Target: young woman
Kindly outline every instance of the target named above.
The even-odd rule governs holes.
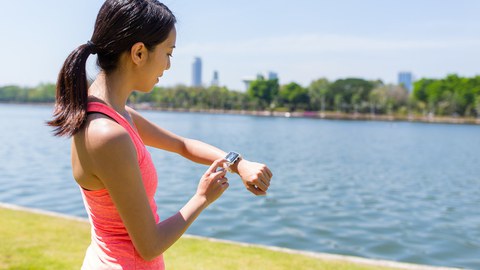
[[[162,253],[175,243],[204,209],[218,198],[229,187],[225,168],[239,174],[246,188],[255,195],[265,195],[273,173],[263,164],[247,161],[234,152],[228,153],[200,141],[180,137],[150,122],[133,109],[126,106],[127,99],[133,91],[150,92],[165,70],[170,69],[170,58],[175,47],[176,33],[175,27],[176,19],[167,7],[155,0],[107,0],[100,9],[91,40],[80,46],[69,55],[59,73],[54,118],[48,123],[55,128],[55,135],[72,137],[71,151],[73,175],[79,185],[92,228],[92,241],[87,250],[82,269],[165,269]],[[210,165],[200,180],[196,192],[178,213],[163,221],[159,220],[154,196],[157,185],[157,175],[150,155],[146,149],[146,145],[177,153],[195,162]],[[85,64],[90,54],[98,54],[97,63],[101,71],[91,86],[87,87]]]

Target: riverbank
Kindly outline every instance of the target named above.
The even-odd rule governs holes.
[[[0,203],[0,234],[2,238],[0,245],[0,269],[79,269],[90,238],[90,226],[85,219],[77,218],[39,210],[31,209]],[[288,249],[247,244],[186,235],[182,238],[166,252],[165,257],[168,269],[316,269],[342,269],[365,270],[397,269],[444,270],[453,268],[434,267],[386,261],[372,260],[362,258],[309,252],[304,252]]]
[[[183,109],[163,108],[150,106],[149,104],[129,104],[136,109],[171,112],[180,112],[203,113],[220,114],[243,115],[273,117],[300,118],[326,119],[331,120],[349,120],[372,121],[388,121],[433,123],[456,124],[463,124],[480,125],[480,118],[454,117],[427,115],[399,115],[395,114],[389,115],[382,115],[355,113],[329,112],[306,111],[302,112],[290,112],[268,111],[229,110],[203,109]]]
[[[201,113],[220,114],[243,115],[270,117],[301,118],[323,119],[332,120],[370,121],[411,122],[432,123],[480,125],[480,118],[456,117],[452,117],[429,115],[413,115],[415,114],[405,115],[394,114],[390,115],[382,115],[357,113],[327,112],[308,111],[300,112],[260,111],[238,110],[199,109],[164,108],[152,106],[147,103],[142,103],[138,104],[128,104],[135,109],[144,110],[170,112],[180,112]],[[10,103],[0,102],[0,104],[23,105],[46,106],[54,107],[54,103]]]

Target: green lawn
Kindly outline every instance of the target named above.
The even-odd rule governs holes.
[[[79,269],[90,238],[89,223],[22,211],[0,208],[0,269]],[[248,247],[227,243],[221,243],[200,239],[184,237],[168,250],[164,256],[167,268],[176,270],[189,269],[315,269],[352,269],[356,270],[365,269],[388,269],[383,267],[359,265],[338,261],[328,261],[296,254],[292,254],[274,251],[257,247]]]

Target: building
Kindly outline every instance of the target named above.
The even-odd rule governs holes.
[[[192,86],[195,87],[201,87],[202,85],[202,61],[200,57],[195,57],[194,61],[192,65]]]
[[[268,73],[267,79],[268,77],[268,80],[278,79],[278,73],[270,71]]]
[[[412,92],[413,88],[413,77],[411,72],[399,72],[398,77],[398,84],[402,86],[410,92]]]
[[[270,80],[279,79],[278,77],[278,73],[271,71],[269,71],[265,73],[265,75],[261,73],[258,73],[255,78],[250,77],[246,77],[242,79],[247,91],[249,89],[251,82],[253,82],[255,80]]]
[[[242,79],[242,83],[243,82],[245,86],[245,87],[246,92],[249,88],[252,81],[253,82],[255,79],[256,78],[246,77]]]
[[[214,71],[213,76],[213,78],[211,84],[213,86],[219,86],[219,76],[218,71]]]

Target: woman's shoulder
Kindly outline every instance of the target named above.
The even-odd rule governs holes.
[[[135,160],[136,156],[135,148],[127,131],[113,120],[102,114],[95,113],[88,115],[85,125],[80,131],[73,136],[72,147],[72,161],[75,178],[80,185],[92,190],[102,188],[103,184],[92,185],[92,177],[100,179],[105,170],[109,171],[109,166],[123,167]]]
[[[85,146],[88,151],[97,152],[108,151],[113,148],[129,146],[133,146],[129,133],[119,124],[107,116],[99,113],[93,113],[88,115],[84,128],[82,133],[78,134],[84,138]]]

